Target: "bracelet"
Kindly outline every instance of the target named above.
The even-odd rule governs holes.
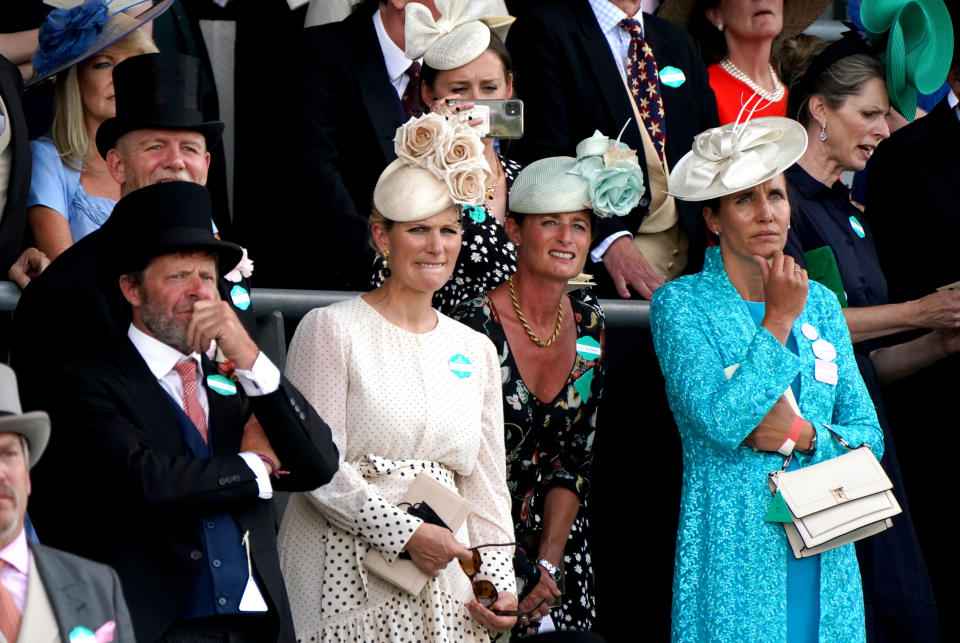
[[[274,477],[278,477],[282,475],[286,475],[290,473],[289,471],[279,469],[278,464],[272,458],[268,456],[263,454],[257,453],[258,457],[266,464],[270,467],[271,471],[270,476]]]
[[[805,425],[805,420],[799,415],[795,415],[792,423],[784,441],[777,450],[781,455],[788,456],[793,452],[797,440],[801,434]]]

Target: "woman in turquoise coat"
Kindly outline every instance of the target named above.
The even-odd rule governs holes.
[[[772,499],[766,475],[784,465],[784,454],[793,452],[791,467],[800,467],[830,459],[846,451],[829,431],[834,431],[852,445],[869,444],[878,458],[882,455],[882,436],[873,407],[854,360],[849,335],[835,294],[808,277],[783,251],[790,214],[783,171],[803,153],[807,137],[798,124],[783,118],[763,118],[710,130],[696,137],[693,150],[675,168],[668,188],[676,197],[705,202],[704,215],[709,230],[718,236],[720,246],[708,249],[703,271],[671,282],[656,291],[651,307],[651,326],[670,404],[682,438],[684,471],[673,588],[672,633],[673,641],[862,641],[866,637],[859,570],[853,545],[846,545],[809,558],[795,559],[781,524],[763,520]],[[798,402],[800,415],[788,404],[787,388]]]

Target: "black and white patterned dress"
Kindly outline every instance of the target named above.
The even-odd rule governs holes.
[[[454,318],[489,337],[498,352],[504,398],[504,424],[507,461],[507,484],[511,494],[515,533],[519,542],[538,540],[543,526],[544,505],[547,493],[553,487],[565,487],[581,497],[581,508],[571,527],[563,559],[565,589],[561,605],[550,612],[557,630],[591,630],[595,619],[595,591],[590,549],[587,500],[596,418],[604,381],[603,349],[605,341],[604,318],[598,307],[571,297],[577,331],[576,357],[565,386],[552,401],[539,400],[527,387],[520,374],[497,311],[490,299],[485,296],[464,303],[451,314]],[[534,634],[539,624],[533,621],[528,627],[516,626],[514,635]]]
[[[462,210],[461,224],[463,232],[462,245],[454,271],[449,281],[433,295],[433,307],[448,314],[457,304],[485,294],[507,280],[516,270],[517,259],[515,248],[508,238],[505,229],[484,206],[465,206]],[[521,167],[518,163],[500,156],[508,191]],[[373,288],[379,287],[383,282],[382,267],[378,269],[372,280]]]

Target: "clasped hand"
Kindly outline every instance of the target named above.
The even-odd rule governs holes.
[[[760,267],[765,307],[765,314],[762,325],[776,337],[782,344],[786,343],[794,322],[804,309],[809,287],[807,271],[797,266],[793,258],[780,251],[776,251],[769,262],[758,254],[753,257]]]
[[[186,330],[187,340],[192,348],[201,354],[210,347],[211,340],[216,340],[224,356],[233,362],[236,367],[243,370],[251,370],[260,351],[256,344],[250,337],[229,304],[221,300],[198,300],[194,302],[192,315]]]

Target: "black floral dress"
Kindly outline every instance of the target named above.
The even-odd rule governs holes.
[[[440,289],[434,293],[432,304],[434,308],[446,314],[460,303],[480,296],[505,282],[516,270],[517,259],[515,248],[508,238],[505,229],[484,206],[463,206],[462,211],[462,245],[454,271],[449,281]],[[500,156],[508,191],[521,167],[518,163]],[[382,269],[379,265],[371,281],[373,289],[383,284]]]
[[[546,495],[551,488],[559,486],[573,491],[581,500],[580,510],[571,528],[563,560],[565,588],[561,606],[551,611],[551,617],[559,630],[591,630],[595,619],[595,593],[588,534],[589,528],[587,497],[597,412],[602,392],[604,373],[602,355],[604,344],[604,319],[598,309],[575,298],[571,298],[577,330],[576,358],[565,387],[554,400],[546,402],[536,399],[523,382],[501,324],[498,312],[488,297],[484,296],[461,304],[452,314],[454,318],[489,337],[498,351],[504,395],[505,444],[507,459],[507,481],[512,500],[512,512],[518,542],[525,542],[530,535],[537,541],[542,528],[543,507]]]

